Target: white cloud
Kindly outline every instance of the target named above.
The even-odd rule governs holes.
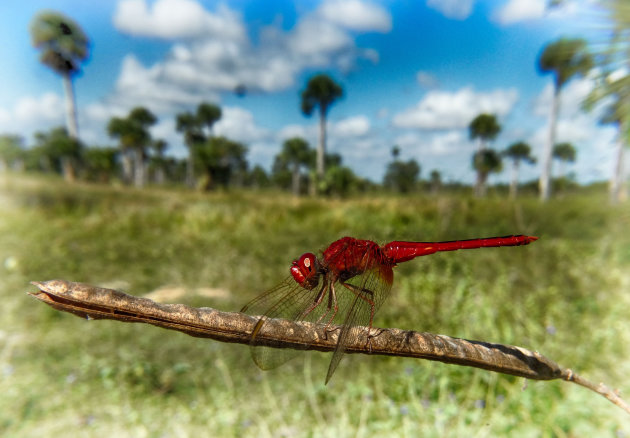
[[[65,126],[65,106],[64,99],[60,96],[50,91],[39,96],[25,96],[19,99],[12,108],[0,108],[0,132],[22,133],[40,131],[44,131],[56,126]]]
[[[423,71],[419,71],[416,75],[416,79],[420,86],[427,89],[436,88],[439,84],[439,83],[436,77],[430,73]]]
[[[550,6],[548,0],[510,0],[496,10],[491,19],[503,25],[509,25],[520,22],[541,19],[561,19],[565,20],[572,16],[578,16],[587,17],[598,16],[602,13],[596,1],[566,0],[556,5]]]
[[[109,103],[128,107],[131,102],[142,102],[151,109],[164,110],[193,105],[202,100],[218,101],[220,93],[243,87],[249,92],[276,92],[293,86],[298,75],[306,69],[336,67],[346,71],[352,69],[360,57],[378,63],[378,52],[372,49],[355,47],[354,37],[356,32],[385,31],[391,29],[391,16],[379,6],[357,0],[329,0],[299,18],[292,29],[284,30],[276,25],[262,27],[255,44],[247,35],[241,16],[225,5],[219,7],[213,12],[207,11],[196,0],[158,0],[149,7],[147,0],[121,0],[114,21],[120,30],[136,35],[178,39],[164,59],[151,65],[144,65],[132,54],[127,55],[123,62],[114,93],[107,99]]]
[[[292,37],[288,40],[288,46],[292,52],[303,56],[326,57],[329,53],[338,51],[346,47],[352,46],[353,42],[351,36],[340,27],[331,22],[322,20],[315,17],[309,17],[298,24],[292,33]]]
[[[196,0],[158,0],[150,6],[145,0],[123,0],[118,3],[113,20],[116,27],[122,32],[138,36],[156,37],[168,39],[179,38],[199,37],[211,35],[233,40],[244,39],[245,31],[238,15],[225,6],[219,6],[216,13],[207,12]]]
[[[595,85],[592,79],[586,78],[572,80],[562,88],[560,96],[560,117],[570,117],[582,112],[582,101],[586,98]],[[553,94],[553,85],[550,81],[545,87],[541,93],[535,98],[533,111],[536,116],[544,117],[548,117],[551,109]]]
[[[455,92],[439,91],[431,91],[414,107],[404,110],[393,117],[394,126],[404,128],[413,128],[433,130],[446,129],[455,129],[467,127],[474,117],[481,113],[488,113],[495,114],[500,117],[508,114],[518,100],[518,91],[514,89],[499,89],[489,92],[476,92],[470,87],[465,87]]]
[[[324,2],[320,8],[320,13],[325,19],[348,29],[360,31],[372,31],[387,32],[391,30],[392,24],[390,14],[378,5],[366,3],[358,0],[329,0]]]
[[[461,130],[451,130],[453,131],[441,132],[430,135],[422,135],[416,132],[406,132],[396,137],[395,143],[403,148],[407,155],[410,155],[421,161],[429,157],[441,157],[462,152],[473,151],[468,140]]]
[[[238,107],[222,107],[222,116],[220,120],[216,122],[213,128],[215,134],[227,137],[234,140],[246,143],[251,142],[257,142],[269,137],[269,132],[256,124],[252,113],[244,108]]]
[[[40,122],[46,123],[63,121],[64,107],[64,101],[60,96],[54,93],[48,92],[39,97],[26,96],[19,100],[16,105],[14,111],[14,115],[17,121],[25,123]]]
[[[494,17],[495,20],[504,25],[512,24],[521,21],[542,18],[545,14],[547,4],[547,0],[510,0],[497,11]]]
[[[314,129],[310,129],[311,133],[304,125],[291,124],[285,126],[279,130],[277,135],[281,142],[288,139],[295,137],[300,137],[306,139],[314,135]]]
[[[366,135],[370,129],[370,122],[368,118],[362,114],[358,116],[348,117],[333,124],[330,128],[330,136],[334,136],[343,138],[356,137],[360,137]]]
[[[474,0],[427,0],[427,6],[440,12],[445,16],[452,19],[463,20],[469,17],[472,11]]]

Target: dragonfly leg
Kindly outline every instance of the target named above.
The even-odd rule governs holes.
[[[299,315],[301,316],[297,319],[303,319],[309,314],[317,307],[321,304],[323,298],[328,290],[328,282],[325,280],[318,294],[312,304]],[[330,309],[329,307],[323,315],[326,315]],[[320,318],[316,321],[318,322],[324,316],[320,316]]]
[[[345,287],[352,292],[359,298],[363,300],[369,304],[370,308],[370,313],[369,328],[372,328],[373,319],[375,312],[375,304],[373,300],[365,296],[366,295],[372,296],[373,298],[374,294],[371,290],[353,285],[348,283],[340,283]]]
[[[338,311],[338,303],[335,289],[334,284],[331,284],[329,295],[328,310],[327,312],[331,310],[331,307],[333,310],[332,315],[328,320],[326,326],[327,327],[331,324],[335,317]],[[322,317],[324,316],[323,314]]]
[[[372,327],[370,327],[368,331],[366,346],[368,347],[370,355],[372,352],[372,347],[371,345],[372,339],[377,337],[384,333],[386,329],[381,328],[373,329],[377,331],[376,332],[375,334],[371,334]]]

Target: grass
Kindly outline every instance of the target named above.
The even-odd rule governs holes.
[[[500,197],[478,200],[455,194],[440,197],[375,195],[346,200],[296,199],[279,192],[190,193],[178,189],[137,191],[129,188],[66,184],[54,178],[12,175],[0,177],[0,394],[0,435],[11,436],[308,436],[586,436],[627,436],[630,432],[628,415],[601,397],[567,382],[535,382],[480,370],[410,359],[346,355],[328,386],[323,384],[330,355],[312,352],[271,372],[260,372],[251,361],[247,347],[197,339],[147,326],[104,321],[87,321],[49,309],[26,296],[29,280],[65,279],[118,288],[140,296],[162,288],[189,292],[164,297],[172,302],[234,310],[287,275],[289,261],[305,251],[321,249],[344,234],[386,242],[392,240],[441,240],[521,233],[542,237],[532,246],[437,254],[400,264],[392,293],[375,319],[375,326],[406,328],[532,348],[595,381],[603,381],[630,396],[629,367],[630,206],[609,207],[604,193],[573,194],[543,205],[531,197],[512,203]]]

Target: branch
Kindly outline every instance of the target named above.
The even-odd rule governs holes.
[[[223,342],[251,344],[251,334],[259,318],[240,313],[224,312],[210,308],[195,308],[180,304],[160,304],[146,298],[140,298],[117,291],[64,280],[54,280],[43,282],[32,282],[41,290],[30,295],[58,310],[67,312],[89,319],[111,319],[120,321],[146,323],[168,329],[180,331],[191,336],[214,339]],[[347,346],[346,352],[420,358],[447,363],[480,368],[496,372],[538,380],[562,379],[585,387],[605,397],[630,414],[630,406],[614,391],[602,384],[597,385],[566,369],[538,353],[520,347],[454,338],[448,336],[395,329],[373,328],[369,336],[367,327],[364,334]],[[254,340],[256,345],[307,350],[331,351],[335,349],[339,330],[320,324],[274,319],[268,319]]]

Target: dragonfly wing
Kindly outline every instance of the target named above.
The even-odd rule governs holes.
[[[253,315],[260,316],[259,322],[254,329],[250,343],[250,349],[253,359],[257,366],[264,370],[272,369],[281,365],[297,355],[300,350],[281,348],[283,349],[256,345],[257,337],[267,320],[271,318],[278,318],[296,321],[308,321],[313,322],[318,320],[326,310],[326,306],[324,302],[314,308],[310,312],[306,313],[315,301],[318,294],[326,287],[322,278],[317,287],[311,290],[302,287],[290,276],[277,286],[260,295],[242,308],[241,312]],[[304,350],[309,345],[303,345]]]
[[[374,268],[367,270],[362,274],[352,278],[343,284],[337,283],[336,292],[340,298],[340,307],[346,308],[339,314],[346,315],[343,321],[337,344],[330,363],[326,378],[326,384],[330,380],[346,350],[347,345],[353,342],[364,333],[366,326],[371,326],[374,313],[378,310],[385,299],[389,294],[392,284],[392,270],[391,266],[377,264]]]

